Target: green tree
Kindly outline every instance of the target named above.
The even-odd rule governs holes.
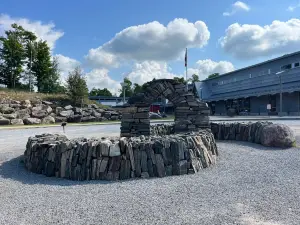
[[[125,84],[124,88],[123,86],[122,89],[119,90],[120,94],[120,97],[123,97],[124,89],[125,87],[125,97],[131,97],[133,95],[132,82],[128,79],[130,78],[124,78],[124,79],[123,83]]]
[[[49,93],[54,84],[53,83],[53,82],[57,82],[57,79],[55,80],[56,75],[53,75],[53,72],[50,51],[46,41],[39,41],[39,42],[35,44],[35,54],[36,54],[32,64],[32,73],[34,76],[36,80],[36,85],[39,93],[40,92]]]
[[[181,83],[186,84],[186,82],[184,78],[182,77],[174,77],[173,79],[178,82]]]
[[[88,96],[88,90],[85,78],[83,77],[81,68],[80,67],[76,67],[72,72],[70,72],[68,76],[66,81],[67,85],[66,85],[68,97],[69,95],[70,99],[72,99],[75,104],[77,104],[81,103],[84,98]]]
[[[48,78],[47,76],[48,84],[48,92],[51,93],[55,93],[60,92],[60,90],[62,87],[59,82],[60,74],[58,59],[57,57],[53,57],[51,64],[50,72]]]
[[[21,75],[23,71],[23,66],[25,58],[25,52],[24,48],[22,44],[22,37],[20,33],[20,28],[13,24],[12,26],[13,30],[5,31],[6,37],[2,36],[0,38],[0,60],[1,68],[0,75],[1,83],[7,85],[8,88],[15,88],[20,82]]]
[[[214,73],[210,75],[209,75],[207,79],[209,79],[214,78],[219,76],[219,73]]]
[[[102,89],[98,89],[94,88],[90,91],[89,96],[107,96],[111,97],[112,95],[112,93],[106,88]]]
[[[192,77],[191,82],[192,80],[192,84],[193,83],[201,81],[199,80],[199,76],[195,74],[193,74]]]

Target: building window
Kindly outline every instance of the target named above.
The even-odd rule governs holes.
[[[300,65],[300,63],[298,62],[294,64],[294,67],[299,67]]]
[[[287,70],[292,68],[292,64],[286,64],[288,65],[281,66],[281,71]]]
[[[253,75],[249,74],[249,78],[252,78],[252,76]]]
[[[268,69],[268,74],[271,74],[271,69]]]

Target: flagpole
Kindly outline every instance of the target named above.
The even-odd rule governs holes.
[[[186,73],[186,90],[188,93],[188,86],[187,73],[187,47],[186,49],[185,61]]]

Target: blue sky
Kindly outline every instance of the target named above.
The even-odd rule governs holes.
[[[119,82],[124,75],[139,83],[145,82],[154,77],[161,78],[184,75],[184,65],[183,58],[185,46],[189,49],[188,59],[189,69],[189,75],[196,72],[203,79],[210,73],[217,72],[224,73],[293,51],[300,51],[300,2],[292,0],[288,1],[254,0],[242,1],[190,0],[180,1],[176,0],[144,1],[139,0],[81,1],[40,1],[34,0],[28,1],[11,0],[0,2],[0,32],[7,28],[11,22],[18,22],[26,28],[36,32],[42,39],[46,39],[53,46],[52,53],[60,58],[63,79],[75,65],[81,65],[86,74],[89,86],[104,87],[109,87],[114,93],[119,87]],[[167,27],[172,20],[176,26]],[[121,32],[130,26],[129,32]],[[158,24],[148,24],[156,20]],[[179,17],[185,20],[174,20]],[[114,36],[121,31],[119,37]]]

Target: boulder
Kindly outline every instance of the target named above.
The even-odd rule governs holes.
[[[74,108],[70,105],[68,105],[63,108],[66,110],[72,110]]]
[[[59,116],[66,117],[70,117],[74,115],[74,112],[71,110],[67,110],[65,111],[61,111],[59,114]]]
[[[52,105],[54,103],[47,101],[42,101],[43,104],[48,105]]]
[[[32,114],[31,112],[32,117],[41,119],[42,118],[46,117],[47,116],[47,112],[44,110],[32,110]],[[36,108],[35,106],[33,109]]]
[[[75,114],[77,114],[81,115],[82,113],[82,109],[78,107],[74,107],[73,110]]]
[[[18,109],[22,106],[19,104],[10,104],[10,107],[16,109]]]
[[[61,107],[56,107],[56,110],[55,111],[56,115],[59,115],[61,111],[65,110]]]
[[[290,127],[286,125],[282,124],[270,124],[268,125],[263,127],[260,140],[262,145],[266,146],[277,147],[292,147],[295,145],[296,141],[294,133]]]
[[[17,117],[19,119],[24,119],[30,117],[31,111],[29,108],[24,108],[26,109],[23,109],[16,111]]]
[[[96,112],[98,111],[93,111],[91,115],[97,118],[100,118],[101,117],[101,113]]]
[[[54,124],[55,123],[55,119],[51,116],[48,116],[44,118],[43,117],[42,122],[44,124]]]
[[[13,113],[9,114],[3,114],[2,116],[7,119],[16,119],[17,118],[17,114],[16,113]]]
[[[105,110],[99,108],[94,110],[97,111],[95,112],[101,113],[105,112]]]
[[[19,104],[20,106],[21,102],[16,100],[15,100],[11,100],[11,104]]]
[[[60,122],[66,122],[67,120],[67,118],[66,117],[56,116],[55,118],[55,122],[59,123]]]
[[[10,120],[5,118],[1,116],[0,117],[0,125],[9,125],[10,124]]]
[[[23,120],[24,124],[27,125],[40,124],[41,122],[41,120],[37,118],[27,118]]]
[[[89,108],[96,109],[100,108],[95,104],[91,104],[91,105],[87,107]]]
[[[97,120],[97,118],[93,116],[86,116],[88,117],[83,117],[81,118],[81,122],[96,122]]]
[[[11,122],[12,125],[24,125],[23,120],[21,119],[12,119]]]
[[[21,107],[25,109],[27,108],[31,108],[32,106],[31,101],[29,100],[25,100],[21,103]]]
[[[10,107],[6,104],[2,104],[4,105],[0,105],[0,112],[2,112],[4,114],[10,114],[14,112],[15,110],[15,109]]]
[[[72,123],[76,123],[81,122],[81,120],[82,116],[77,114],[73,115],[67,118],[67,122]]]
[[[110,119],[111,116],[111,112],[107,111],[102,114],[103,116],[104,117],[108,119]]]
[[[111,115],[110,120],[114,121],[119,119],[119,117],[117,116],[112,116]]]

